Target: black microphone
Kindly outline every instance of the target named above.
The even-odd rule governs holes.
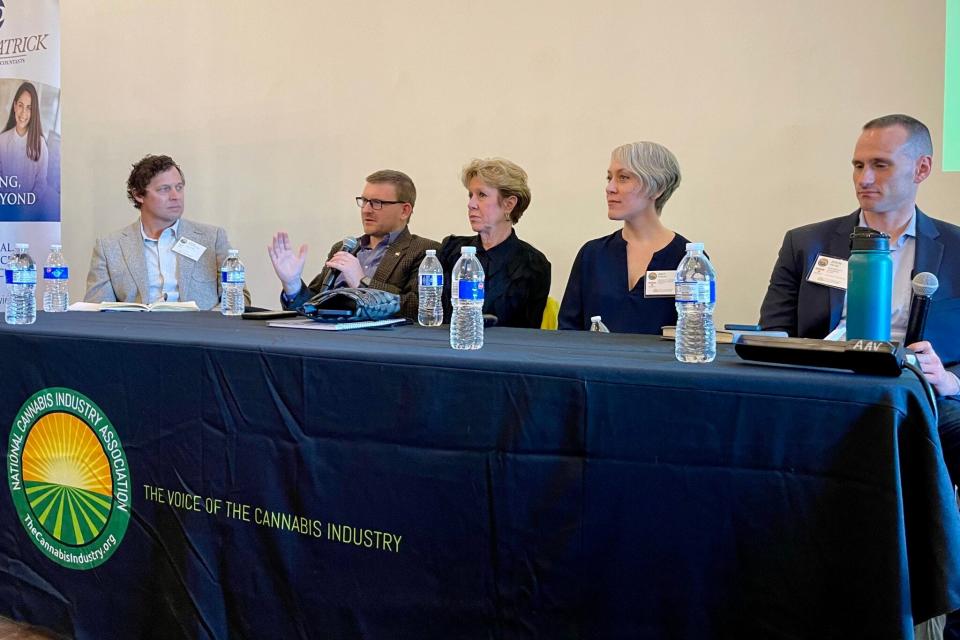
[[[932,297],[939,285],[937,277],[933,274],[928,272],[923,272],[916,275],[912,281],[913,294],[911,300],[909,319],[904,341],[905,346],[923,340],[925,325]]]
[[[341,251],[345,251],[355,256],[361,246],[359,242],[355,237],[349,236],[345,236],[342,241]],[[322,284],[320,291],[327,291],[332,287],[337,278],[341,273],[339,269],[330,268],[327,276]]]

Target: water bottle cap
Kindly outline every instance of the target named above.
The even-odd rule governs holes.
[[[229,249],[228,252],[228,257],[237,257],[239,254],[239,250],[237,249]]]
[[[426,256],[435,256],[436,254],[436,250],[434,249],[427,249],[425,253]]]
[[[702,252],[704,249],[704,243],[700,242],[687,242],[686,245],[686,251],[698,251]]]
[[[476,253],[476,247],[472,246],[463,246],[461,249],[461,254],[464,255],[475,255]]]
[[[890,236],[884,233],[869,227],[861,227],[857,226],[854,230],[850,237],[851,242],[850,246],[853,251],[889,251],[889,244]]]
[[[590,321],[591,319],[591,323],[597,323],[601,322],[601,318],[600,314],[595,316],[591,316]]]
[[[51,251],[59,251],[63,248],[61,244],[52,244],[50,245]]]

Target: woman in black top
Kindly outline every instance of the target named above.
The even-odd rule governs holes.
[[[559,329],[589,330],[592,316],[600,315],[611,332],[660,334],[662,325],[676,325],[677,315],[673,296],[648,295],[647,285],[664,277],[672,279],[674,270],[684,256],[687,239],[665,226],[660,218],[663,207],[679,184],[681,177],[679,165],[674,155],[666,148],[653,142],[638,142],[614,148],[607,174],[606,195],[609,219],[622,222],[622,228],[607,236],[587,242],[581,249],[574,262],[559,312]]]
[[[449,236],[444,239],[437,255],[444,268],[444,286],[443,301],[445,318],[449,321],[452,309],[450,295],[453,268],[460,256],[462,246],[474,246],[485,275],[483,312],[497,317],[499,326],[539,328],[550,287],[550,263],[540,251],[518,238],[513,228],[530,203],[531,195],[525,171],[507,159],[474,159],[463,170],[461,178],[469,196],[467,211],[471,227],[477,236]]]

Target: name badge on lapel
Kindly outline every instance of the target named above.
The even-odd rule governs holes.
[[[176,253],[184,256],[192,260],[197,261],[206,250],[206,247],[196,242],[182,236],[175,244],[172,250]]]
[[[669,271],[648,271],[644,278],[645,284],[644,297],[675,297],[675,282],[676,270]]]
[[[807,279],[810,282],[842,290],[847,290],[847,260],[842,259],[819,254],[816,259]]]

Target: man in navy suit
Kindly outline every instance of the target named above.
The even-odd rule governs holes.
[[[938,395],[939,431],[944,458],[954,485],[960,484],[960,302],[960,227],[927,216],[916,205],[918,186],[932,173],[932,141],[926,125],[909,116],[896,114],[874,119],[865,125],[855,147],[853,159],[853,180],[860,208],[852,214],[794,229],[786,233],[761,309],[760,326],[767,330],[782,330],[793,336],[816,338],[845,336],[846,322],[846,292],[835,280],[823,276],[827,264],[844,273],[850,253],[850,236],[855,226],[867,226],[889,235],[894,269],[891,317],[891,335],[894,340],[903,341],[906,332],[911,296],[911,279],[917,272],[935,273],[940,284],[932,299],[923,340],[907,346],[917,354],[919,365]],[[955,613],[948,615],[944,638],[960,638],[960,616]]]
[[[932,299],[923,341],[907,346],[915,352],[925,376],[939,396],[941,443],[953,483],[960,484],[960,307],[960,227],[927,216],[915,205],[918,187],[932,171],[932,141],[927,126],[912,117],[898,114],[881,117],[866,123],[858,140],[853,155],[853,180],[860,208],[852,214],[790,230],[785,237],[762,305],[760,323],[763,329],[786,331],[791,336],[821,338],[845,331],[846,310],[844,289],[821,284],[814,265],[833,259],[848,260],[850,253],[850,236],[855,226],[868,226],[889,235],[894,265],[892,336],[895,341],[904,339],[909,312],[911,291],[910,282],[914,274],[927,271],[937,276],[940,285]]]

